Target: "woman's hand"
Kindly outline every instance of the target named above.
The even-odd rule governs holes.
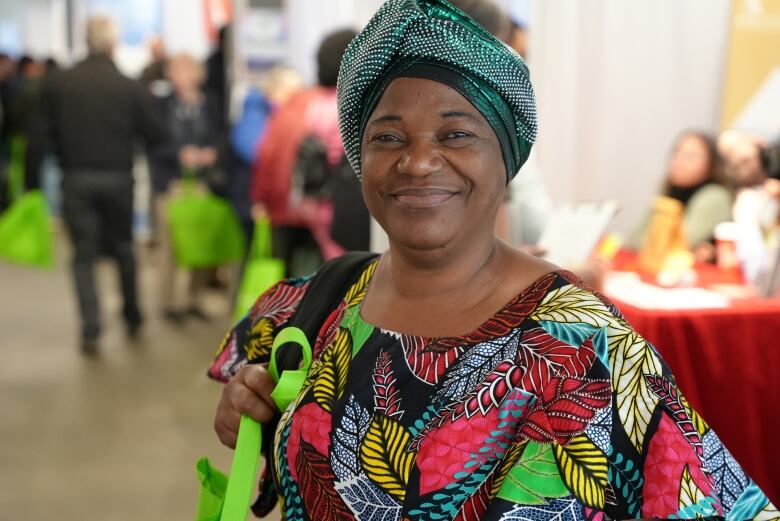
[[[198,160],[199,166],[204,167],[209,167],[213,166],[216,162],[217,158],[217,150],[213,147],[202,147],[198,149]]]
[[[254,221],[258,221],[269,216],[268,212],[265,206],[261,203],[254,203],[251,208],[252,217]]]
[[[185,145],[179,149],[178,158],[181,166],[187,168],[195,168],[199,166],[199,152],[198,148],[192,145]]]
[[[261,423],[269,422],[277,411],[276,406],[270,394],[276,386],[265,366],[251,364],[242,368],[224,387],[215,417],[214,428],[221,442],[231,448],[235,448],[241,415],[244,414]]]

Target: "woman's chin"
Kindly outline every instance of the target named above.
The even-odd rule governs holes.
[[[433,252],[439,250],[444,250],[453,243],[454,238],[449,234],[425,232],[415,232],[410,230],[405,233],[395,235],[390,238],[391,242],[397,246],[407,250],[423,252]]]

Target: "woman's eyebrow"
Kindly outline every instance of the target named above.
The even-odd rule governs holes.
[[[447,111],[439,114],[440,117],[445,118],[464,118],[479,121],[479,118],[469,112],[457,111]],[[368,121],[368,126],[380,123],[394,121],[402,121],[402,116],[395,114],[387,114]]]
[[[402,120],[401,116],[394,114],[387,114],[371,120],[368,124],[371,125],[384,122],[393,121],[400,121]]]
[[[465,118],[475,120],[479,120],[476,116],[472,114],[467,112],[457,111],[449,111],[438,114],[441,118]]]

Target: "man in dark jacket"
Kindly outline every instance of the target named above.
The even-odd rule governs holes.
[[[74,247],[73,268],[81,318],[82,350],[89,355],[96,354],[100,326],[99,309],[94,274],[94,265],[101,252],[107,250],[118,263],[124,304],[123,313],[129,337],[136,336],[142,320],[137,301],[135,262],[132,237],[133,195],[133,179],[132,174],[134,146],[137,139],[156,140],[160,131],[148,95],[141,85],[121,75],[111,60],[117,32],[111,20],[97,16],[88,22],[87,37],[89,56],[70,70],[54,75],[45,82],[43,94],[50,134],[63,170],[63,215]]]

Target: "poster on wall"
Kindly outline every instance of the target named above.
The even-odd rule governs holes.
[[[780,0],[735,0],[731,15],[731,28],[723,95],[721,124],[723,128],[738,128],[769,139],[776,138],[780,130]]]
[[[287,30],[285,13],[282,0],[249,0],[244,2],[241,12],[236,18],[237,29],[234,42],[237,70],[245,77],[254,77],[261,73],[268,68],[284,60],[286,53]]]

